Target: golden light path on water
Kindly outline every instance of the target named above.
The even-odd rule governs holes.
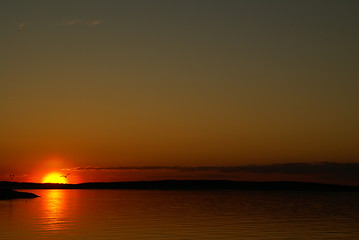
[[[47,190],[45,196],[46,200],[44,203],[44,218],[43,227],[47,230],[55,231],[64,229],[64,225],[66,222],[66,218],[65,200],[64,196],[67,192],[63,190]]]

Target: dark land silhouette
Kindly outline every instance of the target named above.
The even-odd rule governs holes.
[[[38,195],[31,193],[26,192],[22,192],[16,191],[12,189],[0,189],[0,200],[7,199],[27,198],[34,198],[39,197]]]
[[[160,181],[144,181],[122,182],[92,182],[76,184],[62,184],[40,183],[16,182],[8,182],[6,181],[0,182],[0,188],[7,189],[84,189],[122,189],[157,190],[234,190],[257,191],[306,191],[329,192],[359,192],[359,186],[350,186],[329,184],[305,182],[251,182],[219,180],[162,180]]]

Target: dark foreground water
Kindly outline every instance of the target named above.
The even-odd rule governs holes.
[[[151,239],[181,240],[188,239],[299,239],[359,239],[359,194],[353,193],[311,193],[289,192],[256,192],[234,191],[155,191],[133,190],[28,190],[43,197],[32,199],[4,200],[0,201],[0,239],[120,239],[127,240],[136,239],[140,240]]]

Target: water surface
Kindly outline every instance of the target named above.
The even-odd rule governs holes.
[[[318,239],[359,239],[359,194],[353,193],[319,193],[287,192],[213,191],[181,191],[127,190],[28,190],[43,197],[32,199],[23,199],[0,201],[0,239],[123,239],[127,240],[138,239],[166,239],[170,240],[189,239]]]

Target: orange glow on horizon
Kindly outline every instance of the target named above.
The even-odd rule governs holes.
[[[68,177],[66,177],[62,174],[58,172],[50,172],[52,173],[48,173],[44,178],[43,176],[42,183],[60,183],[64,184],[68,183],[67,178]]]

